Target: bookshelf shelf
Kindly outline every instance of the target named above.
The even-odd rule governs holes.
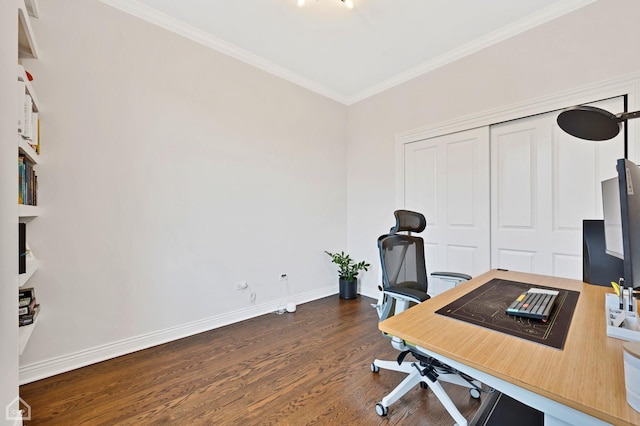
[[[22,274],[19,274],[19,287],[22,287],[31,277],[39,267],[40,266],[40,262],[36,259],[27,259],[26,273]]]
[[[19,218],[32,218],[40,216],[40,214],[41,210],[39,206],[36,206],[20,204],[18,206],[18,212]]]
[[[40,161],[39,156],[34,149],[30,146],[26,140],[19,136],[18,147],[19,153],[23,154],[34,164],[38,164]]]
[[[34,321],[32,324],[20,327],[19,328],[19,353],[21,356],[38,322],[40,316],[39,312],[35,317]]]
[[[19,56],[24,57],[29,57],[38,58],[38,49],[33,30],[31,25],[31,21],[27,6],[24,0],[19,0],[18,5],[18,37],[19,47],[18,45]],[[35,0],[30,0],[29,5],[36,5]],[[35,6],[35,10],[37,11],[37,6]]]

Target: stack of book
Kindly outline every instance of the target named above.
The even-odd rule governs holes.
[[[37,177],[34,170],[32,162],[24,155],[18,155],[18,181],[19,185],[18,192],[18,204],[31,205],[37,205]]]
[[[18,323],[19,326],[24,326],[32,324],[35,320],[40,309],[40,305],[36,301],[35,292],[34,288],[28,288],[24,289],[19,289],[19,303],[18,314],[19,318]]]
[[[23,76],[19,74],[18,81],[18,89],[23,99],[23,105],[17,121],[17,130],[19,135],[39,154],[40,152],[40,146],[39,142],[40,136],[40,125],[38,112],[31,96],[26,89],[26,83]],[[25,73],[28,80],[30,80],[30,74]]]

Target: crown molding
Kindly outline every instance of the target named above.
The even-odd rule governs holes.
[[[441,67],[519,34],[581,8],[597,1],[598,0],[568,0],[548,7],[511,24],[452,50],[434,59],[421,64],[360,92],[348,98],[348,105],[358,102],[427,73]]]
[[[340,93],[247,51],[145,5],[136,0],[99,0],[103,3],[208,47],[323,96],[345,105],[351,105],[413,79],[521,33],[593,3],[598,0],[567,0],[557,3],[529,16],[450,51],[445,54],[417,66],[359,92],[354,95]]]
[[[229,56],[316,93],[338,102],[347,105],[348,97],[314,81],[291,71],[254,54],[196,28],[145,5],[135,0],[100,0],[101,2],[153,24]]]

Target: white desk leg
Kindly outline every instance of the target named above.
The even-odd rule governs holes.
[[[418,346],[419,350],[460,371],[464,372],[475,379],[502,392],[519,401],[544,413],[545,426],[603,426],[609,424],[594,417],[532,392],[513,384],[459,362],[433,352]]]

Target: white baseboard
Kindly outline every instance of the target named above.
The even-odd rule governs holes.
[[[380,290],[376,287],[373,288],[362,286],[360,290],[360,294],[377,300],[379,296]]]
[[[277,309],[278,300],[267,303],[212,317],[138,336],[87,349],[70,354],[22,366],[19,369],[19,384],[21,385],[42,379],[116,357],[172,341],[273,312]],[[299,305],[311,301],[337,294],[337,286],[331,286],[290,297],[287,301],[294,302]]]

